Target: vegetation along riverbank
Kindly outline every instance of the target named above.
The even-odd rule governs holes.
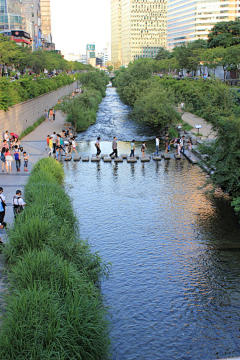
[[[76,97],[72,99],[68,97],[59,105],[58,104],[58,109],[62,110],[65,113],[67,113],[67,121],[72,123],[75,127],[76,131],[80,132],[85,131],[88,127],[96,122],[97,112],[99,104],[106,95],[106,87],[109,82],[109,78],[104,71],[97,70],[81,74],[79,78],[82,87],[84,92],[80,94]]]
[[[174,126],[179,120],[179,115],[174,108],[181,102],[185,102],[185,109],[195,114],[204,118],[209,122],[216,133],[216,137],[214,141],[208,141],[203,143],[200,147],[200,151],[204,156],[202,162],[210,171],[210,179],[215,185],[220,187],[231,195],[233,200],[232,203],[236,212],[240,214],[240,123],[239,118],[240,112],[240,108],[237,96],[230,87],[218,80],[200,80],[195,81],[190,79],[180,80],[168,77],[161,78],[157,76],[152,76],[154,60],[142,59],[133,63],[126,69],[121,69],[116,72],[116,76],[114,80],[114,84],[117,88],[121,98],[125,103],[133,107],[133,116],[158,130],[163,129],[165,125],[170,125],[170,137],[174,132]]]
[[[62,166],[53,159],[45,159],[39,161],[34,168],[25,189],[26,208],[15,221],[13,228],[9,230],[9,241],[4,250],[5,259],[8,269],[8,292],[5,299],[5,311],[3,315],[0,336],[0,358],[5,360],[16,359],[95,359],[107,359],[109,355],[110,340],[109,335],[109,325],[106,318],[107,312],[98,286],[100,279],[108,274],[108,266],[104,264],[97,253],[92,253],[87,242],[82,241],[79,237],[78,226],[70,199],[63,189],[64,174]]]

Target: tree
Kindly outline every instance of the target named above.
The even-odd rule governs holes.
[[[161,49],[159,49],[157,54],[155,58],[155,60],[169,59],[169,58],[173,57],[172,53],[166,49],[162,47],[159,48]]]
[[[212,29],[208,35],[208,47],[211,48],[219,47],[221,46],[225,48],[231,46],[240,44],[240,19],[236,19],[235,21],[224,22],[220,22],[215,25]]]

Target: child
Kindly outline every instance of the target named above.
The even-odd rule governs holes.
[[[10,170],[11,171],[12,171],[11,162],[12,164],[13,158],[11,154],[9,149],[8,148],[6,153],[5,151],[6,168],[8,174]]]
[[[145,143],[145,140],[142,144],[141,149],[142,153],[142,157],[145,157],[145,150],[147,150]]]
[[[27,154],[24,150],[23,154],[24,160],[24,171],[28,171],[27,166],[28,168],[28,161],[29,155],[27,155]]]
[[[188,156],[191,157],[192,145],[191,141],[189,138],[188,145],[188,152],[189,152]]]
[[[46,141],[47,143],[45,150],[46,150],[46,152],[49,147],[49,143],[50,135],[47,135]]]
[[[72,149],[76,154],[78,157],[78,154],[76,150],[77,143],[76,142],[75,137],[72,137]]]

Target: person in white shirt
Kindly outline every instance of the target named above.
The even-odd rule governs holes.
[[[21,190],[17,190],[16,193],[16,194],[13,198],[12,204],[13,206],[13,210],[15,218],[16,218],[17,215],[24,210],[24,207],[26,204],[22,198],[21,195],[22,195]]]
[[[72,153],[72,149],[76,154],[78,157],[78,154],[76,150],[77,143],[76,142],[75,137],[72,137],[71,139],[72,143],[72,147],[71,151]]]
[[[158,156],[159,146],[160,141],[159,137],[156,137],[155,142],[156,140],[156,152],[153,154],[156,155]]]

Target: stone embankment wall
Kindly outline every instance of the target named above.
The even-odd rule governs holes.
[[[71,94],[77,87],[77,82],[67,85],[56,90],[27,101],[17,104],[10,108],[7,112],[0,110],[0,136],[2,131],[6,131],[13,132],[19,135],[28,127],[34,124],[40,117],[44,115],[45,109],[49,110],[50,108],[55,106],[60,98],[67,95]]]

